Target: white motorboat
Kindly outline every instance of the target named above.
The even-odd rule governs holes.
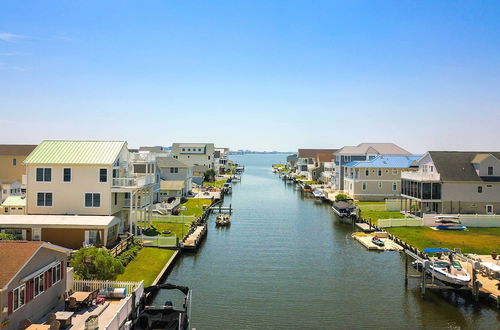
[[[449,259],[449,257],[438,258],[432,257],[430,260],[430,264],[427,270],[427,274],[435,279],[439,280],[441,282],[446,285],[457,288],[468,285],[471,281],[471,277],[467,271],[463,268],[461,263],[457,260]],[[418,261],[413,262],[413,265],[417,270],[422,271],[423,266],[422,262],[417,260]]]
[[[215,221],[217,227],[218,226],[227,226],[231,224],[231,215],[222,213],[218,215]]]

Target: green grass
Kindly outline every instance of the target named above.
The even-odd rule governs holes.
[[[191,198],[185,203],[179,205],[179,207],[185,206],[187,209],[180,212],[180,214],[188,216],[189,215],[194,215],[196,219],[197,218],[200,217],[203,213],[203,205],[207,205],[207,206],[211,204],[211,199],[195,198]]]
[[[149,247],[144,247],[139,252],[137,256],[125,267],[125,272],[117,277],[116,281],[139,281],[144,280],[144,284],[146,287],[152,284],[154,280],[174,253],[176,251]]]
[[[272,167],[278,169],[284,169],[286,166],[282,164],[273,164]]]
[[[378,224],[378,219],[391,219],[404,218],[404,215],[397,211],[385,211],[385,202],[359,202],[357,203],[361,210],[361,217],[366,220],[370,220],[374,224]]]
[[[434,230],[428,227],[393,227],[386,230],[407,243],[412,245],[420,249],[429,248],[446,248],[450,249],[457,248],[461,248],[463,253],[490,254],[492,250],[500,251],[500,228],[469,228],[465,231],[440,231]]]
[[[181,240],[186,234],[190,227],[190,223],[179,223],[157,222],[156,223],[155,218],[152,218],[152,227],[155,229],[148,229],[145,233],[145,235],[150,236],[155,236],[159,235],[162,236],[167,237],[175,235]],[[166,230],[168,230],[172,233],[168,234],[163,234],[161,233]]]
[[[211,182],[203,182],[203,186],[221,187],[228,181],[226,180],[217,180],[219,181]]]

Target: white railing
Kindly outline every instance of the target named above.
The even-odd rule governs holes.
[[[156,159],[156,154],[147,152],[148,153],[131,153],[130,156],[130,161],[133,162],[154,162]]]
[[[140,208],[150,204],[151,203],[151,199],[150,196],[142,196],[137,206],[138,207]],[[129,208],[131,204],[131,200],[130,198],[127,198],[123,199],[123,207],[125,208]]]
[[[132,312],[133,310],[133,306],[132,297],[130,296],[120,301],[120,305],[117,310],[115,315],[114,316],[108,323],[104,328],[104,329],[109,330],[117,330],[121,328],[123,324],[127,321],[128,317]]]
[[[78,280],[74,279],[72,289],[75,291],[82,291],[91,292],[95,290],[102,290],[108,288],[126,288],[127,296],[131,295],[135,291],[140,287],[143,286],[143,281],[139,282],[122,281],[92,280]]]
[[[175,235],[167,237],[159,236],[148,236],[143,235],[139,236],[135,236],[140,239],[143,245],[143,246],[154,247],[176,247],[178,242],[177,241],[177,236]]]
[[[414,227],[423,226],[424,224],[423,219],[403,218],[404,219],[398,218],[400,219],[379,219],[378,222],[378,226],[382,228],[393,227]]]
[[[150,174],[148,175],[144,175],[133,177],[117,178],[113,178],[112,181],[112,186],[115,187],[141,187],[155,183],[155,176]]]
[[[440,181],[440,174],[435,172],[424,172],[421,170],[417,171],[402,171],[401,174],[401,179],[405,179],[417,181]]]

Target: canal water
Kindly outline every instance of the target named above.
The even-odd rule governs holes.
[[[339,222],[326,204],[319,203],[295,190],[293,185],[285,183],[271,172],[271,163],[285,163],[286,155],[244,155],[231,158],[247,167],[241,182],[234,184],[232,197],[225,199],[225,205],[233,204],[234,210],[232,225],[228,228],[215,228],[214,219],[210,219],[208,235],[196,254],[183,254],[168,277],[168,282],[188,286],[193,289],[192,314],[192,326],[198,330],[209,329],[417,329],[499,329],[500,315],[492,308],[478,306],[454,294],[446,296],[431,293],[422,299],[416,280],[411,280],[407,289],[404,285],[404,258],[397,252],[369,252],[351,238],[352,227]],[[171,293],[161,292],[154,303],[161,304],[167,300],[174,300]]]

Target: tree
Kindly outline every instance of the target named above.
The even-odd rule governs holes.
[[[0,240],[16,240],[16,237],[13,235],[12,234],[0,233]]]
[[[341,194],[337,194],[335,197],[335,201],[337,202],[343,200],[349,199],[349,196],[345,195],[347,194],[339,193]]]
[[[124,271],[124,267],[120,260],[114,258],[107,250],[94,247],[90,247],[86,248],[82,248],[77,251],[70,263],[71,267],[73,267],[77,276],[81,279],[92,280],[114,280],[118,274],[122,274]]]
[[[204,177],[205,181],[210,182],[215,182],[215,178],[216,174],[214,169],[209,169],[204,173]]]

